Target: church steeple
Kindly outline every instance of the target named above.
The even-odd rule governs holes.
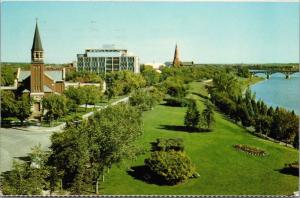
[[[174,56],[173,62],[173,66],[180,66],[180,62],[179,57],[178,47],[177,44],[176,44]]]
[[[43,62],[43,50],[41,41],[39,32],[37,20],[36,22],[35,32],[34,36],[33,43],[31,50],[31,57],[32,63],[36,63],[35,62],[39,63]]]

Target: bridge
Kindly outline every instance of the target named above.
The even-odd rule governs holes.
[[[280,67],[276,67],[268,66],[270,67],[259,68],[255,69],[249,68],[249,72],[250,72],[252,76],[259,73],[265,74],[268,80],[270,78],[272,74],[276,73],[280,73],[284,74],[286,79],[289,79],[292,74],[299,72],[299,67],[297,66],[292,66]]]

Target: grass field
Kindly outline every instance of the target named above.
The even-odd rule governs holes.
[[[128,167],[132,168],[142,166],[145,158],[149,156],[150,151],[140,157],[134,162],[129,161],[119,167],[113,167],[107,175],[105,181],[102,185],[100,190],[102,194],[156,194],[160,195],[165,194],[186,194],[190,195],[195,194],[251,194],[255,195],[272,194],[278,194],[289,195],[298,190],[298,177],[286,174],[280,172],[285,163],[289,163],[298,160],[298,151],[294,149],[285,147],[253,136],[242,128],[229,121],[220,113],[215,114],[216,123],[212,132],[189,133],[184,131],[183,122],[186,108],[182,107],[170,107],[163,105],[159,105],[152,110],[144,113],[144,133],[138,144],[148,150],[150,149],[150,143],[161,137],[168,138],[183,138],[186,152],[194,163],[200,175],[198,179],[191,179],[184,183],[174,186],[162,186],[155,184],[147,183],[140,179],[138,175],[134,177],[126,171]],[[236,144],[245,144],[254,146],[262,149],[267,152],[267,156],[261,157],[254,156],[238,151],[232,147]],[[199,92],[203,95],[206,94],[201,83],[195,82],[190,85],[191,92]],[[190,94],[189,97],[200,97]]]

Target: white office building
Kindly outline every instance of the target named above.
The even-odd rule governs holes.
[[[87,71],[99,73],[104,73],[114,71],[127,70],[131,71],[135,73],[139,73],[140,71],[140,67],[138,57],[130,53],[125,49],[86,49],[84,54],[77,54],[77,71]]]

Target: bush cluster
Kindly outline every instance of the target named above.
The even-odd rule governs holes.
[[[184,149],[183,140],[180,138],[173,139],[173,138],[168,139],[158,138],[154,144],[153,142],[152,149],[154,151],[168,151],[172,150],[177,151],[183,151]]]
[[[174,185],[185,181],[189,178],[193,177],[197,174],[195,171],[195,167],[192,163],[188,156],[187,156],[183,150],[184,148],[183,144],[182,139],[157,139],[157,142],[153,144],[153,150],[149,159],[145,159],[145,165],[151,173],[153,177],[160,181],[162,183],[169,185]]]

